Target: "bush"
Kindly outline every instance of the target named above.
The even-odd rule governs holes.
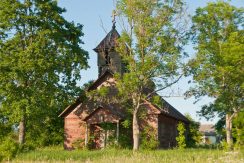
[[[233,128],[232,133],[234,141],[234,149],[236,150],[240,150],[244,145],[244,112],[240,112],[237,117],[234,117],[233,122]]]
[[[22,152],[28,152],[36,149],[35,144],[31,142],[28,142],[24,144],[19,146],[19,151]]]
[[[153,150],[158,148],[159,144],[159,143],[155,135],[157,135],[156,132],[157,131],[149,127],[145,127],[142,132],[141,139],[141,147],[142,149],[146,149]]]
[[[9,160],[16,156],[16,154],[17,154],[19,150],[19,146],[17,142],[14,140],[12,136],[9,136],[5,138],[0,145],[0,161],[3,160]]]
[[[228,143],[224,140],[220,142],[220,148],[227,151],[230,149]]]
[[[186,146],[185,129],[186,131],[184,124],[181,122],[179,122],[177,128],[179,134],[176,138],[177,144],[179,149],[184,149]]]
[[[85,145],[85,140],[81,138],[79,138],[72,143],[72,147],[76,149],[85,149],[86,148]]]
[[[186,118],[190,121],[188,130],[187,135],[187,139],[186,141],[187,147],[191,147],[189,148],[195,147],[201,143],[202,134],[200,133],[199,129],[200,123],[193,120],[193,118],[189,115],[191,114],[185,114]]]

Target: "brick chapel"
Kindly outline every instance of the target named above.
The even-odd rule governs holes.
[[[58,116],[64,118],[64,148],[70,150],[75,148],[75,142],[80,142],[80,146],[87,146],[88,143],[92,144],[92,148],[99,149],[106,147],[108,145],[109,139],[117,142],[122,138],[123,134],[129,136],[131,139],[128,139],[128,143],[132,144],[132,134],[129,130],[122,127],[122,123],[127,119],[126,109],[115,103],[106,103],[106,101],[98,101],[90,99],[82,100],[79,98],[69,106]],[[158,148],[171,148],[176,146],[177,126],[180,121],[187,125],[189,123],[188,119],[162,98],[163,107],[158,106],[148,101],[144,101],[144,108],[146,108],[146,118],[144,118],[141,128],[146,127],[153,131],[155,139],[158,141]],[[122,61],[121,56],[115,51],[116,41],[120,36],[117,31],[114,22],[112,29],[94,50],[97,54],[98,63],[98,79],[90,85],[87,91],[91,91],[105,87],[109,87],[112,93],[108,97],[116,93],[116,82],[113,76],[115,72],[123,74],[125,71],[125,66]],[[115,127],[108,129],[104,124],[112,124]]]

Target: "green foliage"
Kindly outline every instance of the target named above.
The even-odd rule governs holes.
[[[0,141],[6,137],[7,135],[8,137],[8,134],[12,132],[12,128],[11,123],[10,124],[8,120],[4,115],[3,117],[2,113],[0,113]]]
[[[9,135],[9,136],[4,139],[1,140],[0,147],[0,161],[3,160],[9,160],[16,156],[16,154],[17,154],[19,150],[19,146],[17,142],[14,137]]]
[[[127,119],[122,122],[122,126],[125,128],[129,128],[131,125],[131,120],[129,119]]]
[[[244,146],[244,112],[240,112],[240,114],[236,117],[234,118],[233,123],[233,136],[236,150],[237,149],[239,149]]]
[[[243,21],[243,8],[237,8],[225,2],[219,2],[215,3],[209,3],[206,7],[197,9],[196,14],[193,18],[193,24],[192,29],[194,32],[194,40],[197,45],[195,47],[197,51],[196,57],[189,62],[190,70],[191,74],[193,74],[194,81],[198,83],[197,87],[188,92],[193,94],[197,98],[204,95],[217,98],[215,102],[205,110],[210,114],[213,112],[233,112],[233,107],[240,111],[240,108],[243,104],[240,99],[243,95],[243,90],[242,86],[244,81],[242,67],[244,59],[243,54],[244,43],[243,42],[244,34],[242,29]]]
[[[102,127],[104,133],[105,131],[106,135],[106,148],[114,148],[116,147],[118,143],[116,139],[116,136],[117,124],[106,122],[104,122],[99,125]]]
[[[127,66],[128,72],[124,74],[122,79],[118,86],[123,95],[127,94],[130,98],[134,92],[141,93],[143,88],[151,88],[151,92],[155,87],[155,85],[160,88],[164,87],[170,84],[170,79],[178,75],[178,69],[180,65],[181,54],[180,56],[181,47],[184,41],[184,31],[178,31],[179,29],[173,25],[172,19],[180,15],[183,7],[182,1],[177,1],[177,3],[171,4],[171,2],[163,1],[157,3],[147,0],[137,1],[139,0],[119,0],[117,4],[118,13],[121,14],[120,16],[124,17],[128,20],[129,30],[124,29],[119,40],[119,45],[116,49],[121,55]],[[176,35],[181,38],[176,41]]]
[[[215,124],[215,128],[216,130],[218,135],[221,135],[224,139],[225,135],[225,127],[224,129],[225,123],[225,117],[221,117],[217,123]]]
[[[64,127],[63,121],[62,119],[57,117],[57,116],[60,112],[58,114],[58,108],[56,112],[50,113],[46,115],[41,115],[43,116],[39,118],[43,121],[41,122],[37,122],[33,124],[27,123],[27,129],[31,128],[35,128],[28,132],[27,130],[26,139],[26,143],[36,147],[40,147],[45,146],[62,144],[63,142],[63,125]],[[30,116],[29,121],[32,122],[38,121],[35,117],[31,117]],[[37,115],[36,115],[37,117],[39,116]]]
[[[119,138],[117,142],[117,138],[116,136],[117,128],[117,124],[112,123],[108,122],[104,122],[100,124],[99,124],[102,129],[100,132],[101,133],[97,135],[97,133],[90,133],[88,140],[87,146],[85,146],[85,139],[77,138],[72,144],[72,146],[74,149],[91,150],[95,149],[97,138],[101,136],[100,134],[102,134],[106,135],[106,149],[122,149],[131,148],[131,144],[132,140],[131,139],[132,135],[131,131],[132,133],[131,125],[128,125],[128,121],[123,123],[119,127]]]
[[[72,144],[72,147],[75,149],[86,149],[85,144],[85,140],[80,138],[76,139]]]
[[[215,101],[209,104],[204,106],[200,112],[200,114],[208,118],[213,117],[216,113],[221,117],[224,115],[231,118],[227,121],[232,121],[233,116],[243,110],[244,102],[243,104],[244,91],[243,87],[244,79],[244,70],[243,72],[244,58],[243,52],[244,46],[244,29],[243,31],[244,8],[238,8],[231,5],[227,2],[221,1],[214,3],[208,3],[206,7],[198,8],[195,15],[192,19],[193,23],[192,27],[193,41],[196,45],[195,47],[197,56],[189,61],[189,72],[193,77],[196,84],[194,88],[190,89],[187,95],[193,95],[198,99],[203,96],[207,95],[207,96],[215,98]],[[230,140],[229,136],[226,140]]]
[[[158,131],[149,124],[148,123],[149,120],[147,116],[148,116],[147,108],[143,107],[140,109],[139,116],[141,128],[140,126],[141,133],[140,138],[140,147],[141,149],[145,149],[150,150],[157,149],[159,145],[159,142],[157,137]]]
[[[132,130],[131,125],[129,129],[128,128],[124,128],[120,129],[119,140],[119,145],[120,149],[131,149],[132,147],[132,141],[133,143],[132,136]]]
[[[158,95],[154,95],[156,96],[153,96],[151,100],[152,104],[153,104],[161,108],[163,108],[163,103],[162,98]]]
[[[105,130],[115,130],[116,128],[116,124],[111,123],[107,122],[104,122],[99,125]]]
[[[230,147],[226,141],[221,141],[220,144],[220,148],[226,151],[229,151]]]
[[[85,95],[84,96],[89,99],[92,100],[96,101],[96,103],[107,103],[105,104],[117,103],[118,100],[116,99],[117,95],[113,92],[116,91],[114,87],[103,86],[98,89],[93,90],[85,92]]]
[[[131,113],[127,113],[126,120],[122,121],[120,127],[119,142],[119,146],[123,149],[131,149],[132,147],[132,138],[131,140],[132,136],[132,118]]]
[[[7,122],[4,122],[4,126],[8,125],[17,126],[21,120],[25,120],[24,125],[26,128],[26,141],[39,146],[61,143],[63,132],[63,124],[62,119],[56,118],[62,109],[66,107],[74,98],[78,97],[80,90],[75,84],[80,78],[80,70],[88,67],[87,63],[88,53],[79,46],[83,43],[80,37],[83,36],[82,29],[82,25],[66,21],[62,15],[66,10],[59,7],[56,1],[50,0],[41,1],[37,0],[17,0],[13,1],[5,0],[1,0],[0,3],[0,95],[1,102],[0,109],[1,118],[7,119]]]
[[[97,162],[95,163],[113,162],[168,162],[186,163],[193,162],[201,163],[212,162],[233,162],[237,163],[238,162],[242,162],[243,158],[243,151],[239,152],[232,152],[228,153],[222,150],[210,149],[196,149],[174,150],[152,150],[154,151],[146,150],[141,150],[135,153],[130,150],[115,149],[93,150],[94,151],[82,150],[65,151],[62,146],[57,146],[52,147],[44,148],[29,152],[18,155],[12,162]]]
[[[186,145],[185,131],[186,131],[184,124],[181,122],[179,122],[177,126],[178,136],[176,137],[177,145],[178,149],[185,149]]]
[[[143,149],[150,150],[154,150],[158,148],[159,144],[159,142],[157,138],[157,130],[152,128],[148,126],[149,127],[144,127],[141,135],[141,148]]]
[[[87,147],[85,147],[86,149],[91,150],[95,148],[95,142],[94,144],[95,136],[94,135],[90,135],[88,139]]]
[[[28,152],[36,149],[37,145],[36,147],[36,144],[32,143],[34,142],[29,141],[28,142],[22,145],[19,145],[19,153]]]
[[[116,133],[117,128],[116,124],[108,123],[104,123],[100,126],[105,130],[110,130],[110,132],[112,132],[111,136],[110,134],[107,140],[106,147],[107,148],[125,149],[127,149],[131,148],[131,144],[132,140],[131,141],[132,134],[132,130],[129,120],[130,122],[129,118],[125,121],[121,123],[123,124],[119,126],[119,138],[117,143]]]
[[[110,89],[106,87],[102,87],[98,90],[99,96],[104,97],[106,97],[108,94],[109,90]]]
[[[117,9],[119,16],[125,21],[124,25],[129,25],[123,29],[116,48],[116,50],[122,57],[123,62],[126,63],[126,68],[127,70],[123,75],[117,74],[117,86],[119,91],[120,97],[119,99],[123,101],[132,101],[130,108],[132,108],[133,115],[133,129],[135,141],[134,142],[134,149],[138,150],[139,147],[136,142],[139,138],[140,133],[138,123],[140,108],[139,106],[146,100],[151,98],[154,91],[162,90],[170,86],[177,81],[181,76],[179,69],[182,65],[180,61],[182,57],[181,53],[182,47],[186,40],[185,37],[185,31],[181,29],[186,29],[183,22],[183,10],[184,6],[182,0],[173,2],[166,0],[156,2],[149,0],[117,0]],[[181,22],[176,25],[177,21]]]
[[[198,145],[201,141],[202,134],[200,133],[199,129],[200,123],[195,121],[191,118],[190,114],[186,114],[185,116],[190,122],[189,127],[188,125],[189,129],[187,133],[187,139],[186,141],[187,147],[196,147],[196,145]]]

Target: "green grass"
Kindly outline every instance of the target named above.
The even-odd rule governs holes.
[[[175,150],[165,150],[145,151],[141,151],[133,153],[133,151],[129,150],[121,150],[111,149],[90,151],[84,150],[65,151],[60,147],[50,147],[48,148],[40,149],[21,154],[11,161],[16,162],[92,162],[107,163],[111,162],[112,163],[116,162],[121,163],[119,162],[125,163],[129,162],[134,163],[149,162],[162,162],[169,163],[173,162],[178,163],[187,163],[191,162],[202,163],[214,162],[221,163],[244,163],[244,151],[234,152],[226,152],[222,150],[208,149],[197,149]]]

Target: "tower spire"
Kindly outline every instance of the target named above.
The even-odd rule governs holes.
[[[113,9],[112,14],[111,18],[112,16],[112,21],[113,25],[112,28],[115,29],[116,25],[115,26],[116,22],[116,17],[117,15],[116,10],[114,10]]]

